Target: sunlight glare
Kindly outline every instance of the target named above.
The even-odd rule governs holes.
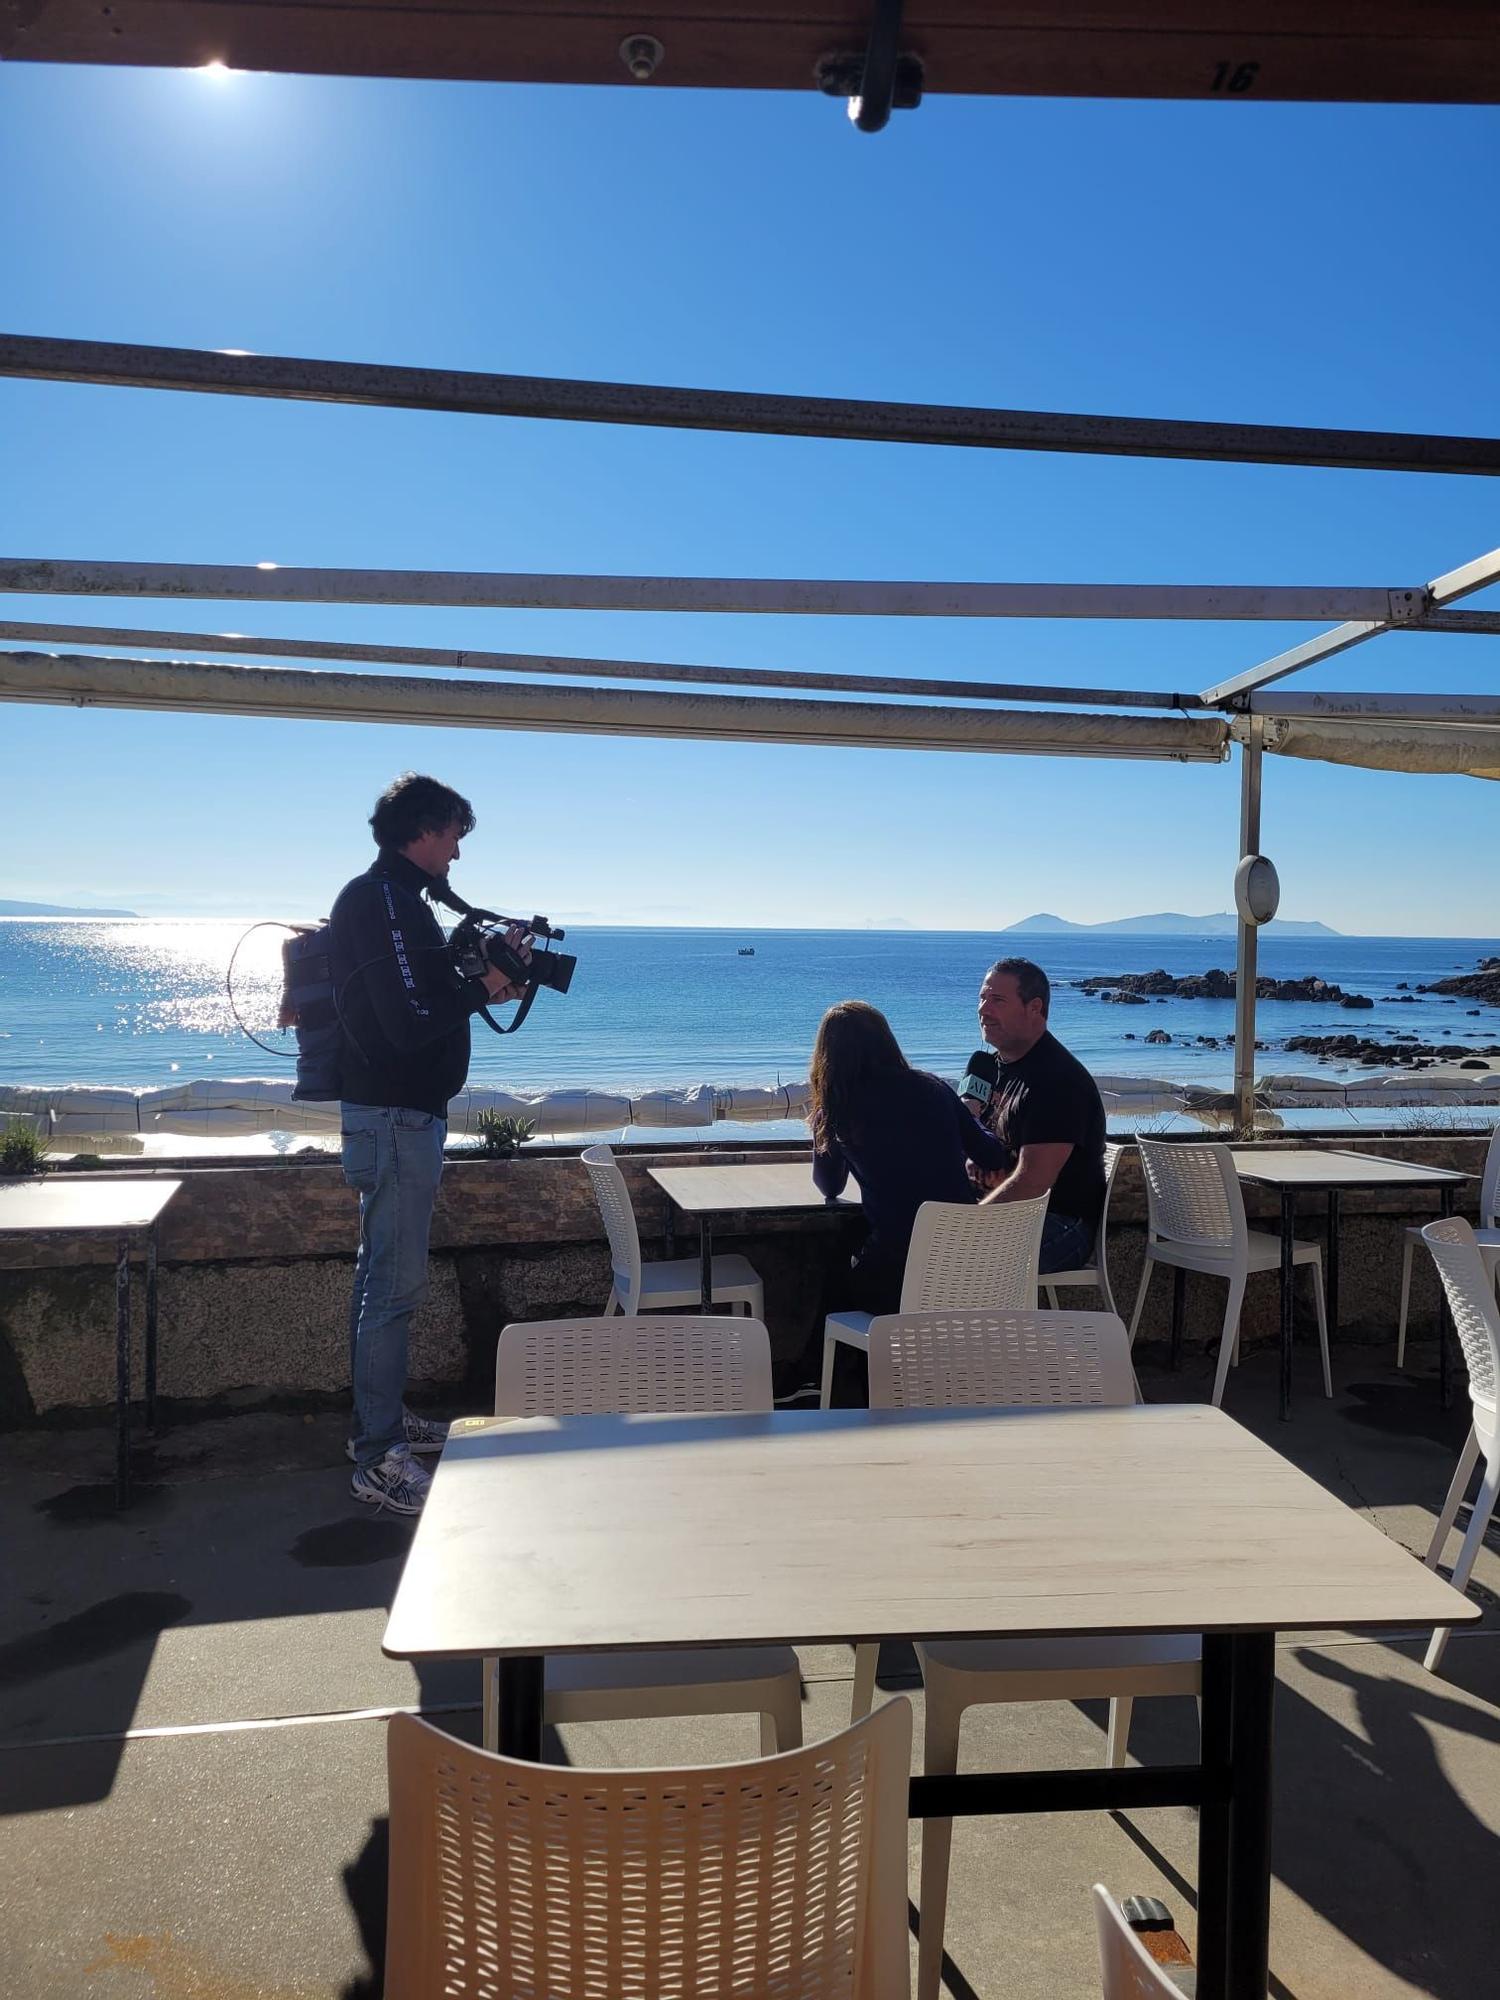
[[[228,81],[235,73],[222,59],[214,58],[199,65],[199,74],[212,83],[222,84]]]

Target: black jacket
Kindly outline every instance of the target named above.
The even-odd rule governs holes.
[[[342,1029],[340,1059],[342,1100],[359,1105],[404,1107],[446,1118],[449,1100],[465,1086],[470,1056],[469,1018],[487,999],[482,981],[462,979],[448,957],[444,932],[423,893],[433,879],[401,854],[383,849],[370,869],[344,886],[331,912],[332,963]]]

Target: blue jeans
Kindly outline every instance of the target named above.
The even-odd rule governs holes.
[[[1062,1214],[1047,1213],[1044,1223],[1040,1248],[1039,1269],[1041,1274],[1063,1271],[1088,1266],[1093,1248],[1093,1232],[1079,1219]]]
[[[360,1193],[360,1237],[350,1314],[350,1363],[354,1408],[353,1439],[358,1466],[372,1467],[404,1436],[403,1402],[407,1378],[409,1320],[428,1292],[427,1262],[431,1216],[442,1171],[446,1121],[415,1109],[341,1104],[342,1162],[345,1181]]]

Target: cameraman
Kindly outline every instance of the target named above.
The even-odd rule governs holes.
[[[428,1231],[442,1169],[448,1102],[465,1084],[470,1056],[469,1017],[482,1006],[514,1000],[522,991],[492,967],[480,978],[464,979],[452,963],[442,929],[426,898],[439,894],[475,820],[469,801],[432,778],[407,772],[380,797],[370,821],[379,852],[375,863],[341,890],[331,913],[331,958],[339,1013],[342,1157],[345,1181],[360,1193],[360,1237],[350,1317],[354,1425],[347,1451],[356,1464],[350,1485],[355,1500],[404,1515],[420,1512],[431,1478],[411,1454],[441,1452],[448,1430],[404,1408],[410,1319],[427,1294]],[[506,942],[529,959],[523,931],[513,928]]]

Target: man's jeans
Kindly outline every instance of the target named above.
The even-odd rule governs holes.
[[[1090,1263],[1093,1249],[1093,1232],[1079,1219],[1049,1212],[1044,1221],[1040,1250],[1039,1269],[1041,1274],[1085,1267]]]
[[[353,1392],[355,1457],[360,1467],[374,1466],[403,1436],[403,1402],[408,1370],[408,1338],[411,1315],[428,1294],[427,1263],[431,1216],[442,1171],[446,1122],[419,1110],[341,1104],[343,1178],[360,1193],[360,1238],[350,1316],[350,1361]]]

